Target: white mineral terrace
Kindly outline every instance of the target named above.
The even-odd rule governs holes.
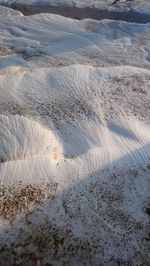
[[[46,13],[25,16],[19,11],[0,6],[0,265],[5,266],[21,265],[56,266],[148,266],[150,262],[149,252],[150,178],[150,23],[141,23],[104,19],[100,20],[88,19],[78,20],[54,14]],[[111,1],[89,1],[49,1],[45,3],[62,5],[64,9],[66,4],[85,8],[90,5],[98,6]],[[149,1],[135,1],[132,7],[144,12],[149,6]],[[25,1],[0,1],[6,4],[15,3],[38,6],[38,1]]]

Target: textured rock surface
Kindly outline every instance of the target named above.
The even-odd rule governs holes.
[[[106,265],[110,266],[125,265],[140,266],[149,264],[149,228],[150,148],[150,65],[149,57],[150,29],[149,24],[140,24],[106,20],[99,21],[89,20],[78,21],[55,15],[43,14],[25,17],[21,13],[2,7],[0,11],[0,188],[0,265],[33,265],[39,263],[43,265]]]

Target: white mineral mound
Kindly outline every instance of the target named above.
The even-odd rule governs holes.
[[[8,18],[12,17],[13,16],[23,16],[23,14],[21,12],[14,10],[13,9],[1,6],[0,9],[0,18],[3,19],[7,17]]]
[[[49,131],[43,128],[37,123],[33,122],[33,121],[23,117],[24,116],[13,116],[10,118],[6,116],[1,116],[0,119],[1,119],[0,124],[1,124],[0,135],[3,136],[2,143],[3,147],[2,147],[0,156],[2,162],[8,161],[27,160],[41,158],[45,157],[46,158],[53,159],[53,154],[57,153],[62,155],[61,145],[58,141],[56,137]]]
[[[0,37],[1,35],[0,52],[2,51],[0,70],[5,71],[7,68],[12,66],[12,70],[14,73],[16,67],[29,67],[33,68],[53,66],[58,67],[73,64],[86,64],[96,66],[103,66],[126,65],[136,66],[146,68],[150,68],[150,51],[149,47],[150,39],[150,23],[142,24],[123,22],[125,21],[114,21],[108,20],[96,21],[88,19],[80,21],[62,17],[58,15],[46,14],[40,14],[31,16],[4,17],[0,18]],[[9,53],[4,54],[5,49],[9,50]]]
[[[8,16],[6,11],[6,18],[0,19],[1,31],[0,40],[1,44],[0,71],[0,155],[1,213],[0,227],[1,233],[0,250],[1,254],[0,265],[33,265],[34,260],[40,259],[44,266],[47,262],[56,265],[106,265],[110,266],[123,265],[141,265],[148,262],[149,193],[150,159],[150,99],[149,24],[142,25],[138,24],[105,20],[98,22],[90,20],[77,21],[54,15],[42,14],[28,17],[20,16]]]
[[[140,258],[135,256],[136,248],[135,231],[141,246],[143,245],[142,236],[135,228],[135,224],[142,224],[145,231],[147,226],[147,219],[143,209],[147,207],[147,198],[149,177],[148,170],[150,151],[150,132],[149,121],[150,117],[149,98],[149,87],[150,71],[138,68],[124,66],[120,67],[99,68],[77,65],[58,69],[35,69],[31,71],[23,71],[0,75],[0,110],[1,162],[0,167],[2,184],[5,188],[11,187],[13,195],[18,195],[24,186],[45,187],[48,183],[51,188],[50,192],[46,190],[44,197],[48,197],[49,193],[54,193],[55,201],[49,201],[46,205],[48,209],[41,213],[42,217],[49,215],[49,223],[54,219],[61,220],[61,226],[66,229],[66,224],[69,218],[69,226],[73,231],[67,239],[61,249],[65,249],[66,241],[76,246],[80,244],[74,238],[79,237],[80,241],[87,241],[86,234],[88,234],[88,240],[91,246],[96,240],[95,252],[99,254],[99,243],[106,243],[104,260],[101,253],[97,256],[101,261],[110,259],[122,241],[120,234],[131,231],[124,243],[129,240],[132,262],[141,262]],[[9,195],[6,188],[4,199],[4,206],[2,216],[9,220],[19,218],[26,210],[25,206],[18,210],[12,206],[13,212],[6,208]],[[129,254],[126,248],[124,254],[120,251],[115,259],[126,261]],[[81,243],[80,255],[75,258],[71,252],[68,263],[72,260],[76,263],[83,257]],[[33,198],[32,204],[38,199],[40,194],[36,195],[28,188],[27,192],[31,194]],[[112,227],[115,222],[120,228],[109,232],[107,228]],[[33,212],[34,207],[27,201],[32,198],[25,194],[26,201]],[[122,229],[124,223],[128,225],[133,223],[132,229]],[[24,242],[24,237],[31,234],[24,229],[24,234],[21,238]],[[46,254],[46,261],[56,259]],[[111,239],[117,235],[116,246]],[[109,204],[115,201],[110,213]],[[13,227],[13,237],[17,237],[15,229]],[[95,256],[91,255],[91,260],[95,262]],[[144,249],[142,252],[142,256],[148,252]],[[99,238],[103,231],[103,236],[99,242]],[[107,253],[108,248],[110,244],[110,254]],[[55,226],[60,227],[58,220]],[[49,239],[46,244],[49,250]],[[86,246],[84,253],[89,252]],[[56,216],[56,207],[59,211]],[[120,221],[120,215],[124,216]],[[17,259],[21,257],[18,253]],[[42,219],[38,219],[40,224]],[[22,226],[20,221],[18,226]],[[56,247],[51,247],[54,251]]]

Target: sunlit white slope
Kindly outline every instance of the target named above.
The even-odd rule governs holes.
[[[3,74],[0,78],[1,90],[0,94],[1,122],[1,167],[3,182],[13,182],[13,178],[17,176],[22,179],[28,180],[28,172],[24,169],[28,168],[28,160],[30,169],[35,168],[31,161],[37,161],[36,180],[38,183],[38,178],[47,179],[47,174],[49,171],[49,176],[58,175],[61,179],[62,173],[64,179],[69,177],[71,179],[85,177],[93,172],[101,169],[109,163],[116,164],[119,159],[126,156],[126,159],[121,167],[125,167],[129,164],[146,163],[149,159],[149,137],[150,131],[148,123],[150,112],[148,107],[149,103],[149,82],[150,72],[147,70],[142,70],[137,68],[125,67],[104,68],[95,69],[91,67],[78,65],[58,69],[26,71],[19,72],[8,76]],[[79,170],[82,164],[84,170],[79,175]],[[29,175],[32,183],[34,173]],[[20,170],[22,166],[24,171]],[[37,121],[33,123],[33,119]]]
[[[2,197],[0,226],[2,251],[0,263],[10,265],[13,260],[21,264],[33,262],[29,254],[36,258],[41,257],[45,263],[50,261],[57,264],[58,260],[54,254],[59,254],[59,258],[68,264],[83,265],[84,260],[98,266],[100,261],[105,265],[115,265],[115,261],[121,261],[128,264],[129,258],[133,265],[139,265],[147,259],[148,250],[147,246],[148,218],[145,210],[148,205],[150,142],[150,129],[149,124],[150,114],[149,87],[150,71],[145,69],[126,66],[118,67],[94,68],[89,66],[75,65],[62,68],[34,68],[28,71],[23,68],[10,68],[0,76],[0,178]],[[55,238],[61,240],[59,245],[55,246]],[[35,239],[43,239],[43,235],[45,240],[35,241]],[[14,222],[9,226],[8,221]],[[41,247],[44,242],[44,251]],[[24,251],[27,255],[24,260]],[[18,245],[23,248],[18,250]]]
[[[3,19],[5,18],[6,20],[6,16],[8,18],[15,16],[13,17],[22,16],[24,15],[20,12],[13,9],[1,6],[0,7],[0,18]]]
[[[61,144],[59,141],[50,130],[47,130],[43,128],[37,123],[22,116],[11,116],[10,118],[6,116],[0,116],[0,122],[1,128],[0,126],[1,146],[2,144],[0,154],[1,162],[12,161],[34,159],[47,157],[50,161],[57,152],[61,158],[62,150]]]
[[[116,261],[121,261],[125,266],[130,261],[132,265],[140,265],[147,261],[148,251],[147,241],[148,237],[148,204],[150,164],[150,129],[149,86],[150,70],[125,66],[118,67],[95,68],[87,66],[76,65],[58,69],[54,68],[32,69],[32,72],[19,69],[14,72],[10,69],[0,76],[0,172],[0,179],[2,196],[0,228],[1,232],[1,239],[0,246],[2,250],[0,260],[1,265],[11,265],[12,261],[27,265],[33,265],[33,258],[40,259],[46,264],[51,261],[54,265],[58,263],[58,255],[60,260],[69,265],[83,265],[90,262],[94,265],[116,265]]]

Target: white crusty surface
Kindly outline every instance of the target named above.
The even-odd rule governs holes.
[[[0,45],[0,55],[2,55],[0,62],[0,71],[4,72],[8,69],[14,73],[16,68],[35,68],[52,66],[53,67],[60,67],[73,64],[83,64],[95,66],[112,66],[125,65],[136,66],[150,69],[150,50],[149,46],[150,42],[150,23],[142,24],[130,23],[123,21],[117,21],[107,20],[95,21],[90,19],[86,19],[79,21],[52,14],[37,14],[30,16],[6,16],[0,17],[0,34],[1,38]]]
[[[1,204],[0,213],[0,265],[33,265],[38,262],[43,265],[89,265],[97,266],[101,265],[114,266],[120,265],[145,266],[149,265],[149,231],[150,149],[150,52],[150,24],[139,24],[104,20],[100,21],[88,20],[78,21],[55,15],[43,14],[26,17],[7,9],[0,9],[4,18],[0,17],[0,185]]]

